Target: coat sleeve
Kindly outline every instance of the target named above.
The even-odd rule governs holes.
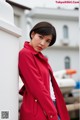
[[[27,56],[25,52],[20,52],[19,55],[19,70],[20,74],[23,78],[23,81],[26,87],[26,89],[27,87],[35,99],[36,98],[39,102],[48,119],[49,120],[58,120],[57,116],[57,112],[55,106],[53,105],[53,101],[52,101],[49,93],[45,87],[42,81],[41,82],[41,77],[38,70],[37,69],[36,65],[35,64],[34,59],[32,54],[29,55],[28,53]]]

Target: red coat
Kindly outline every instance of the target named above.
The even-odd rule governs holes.
[[[23,88],[19,92],[23,94],[23,99],[22,104],[20,110],[20,120],[58,120],[57,116],[58,112],[62,120],[70,120],[63,97],[61,93],[60,89],[57,84],[52,72],[51,68],[48,63],[47,59],[39,52],[39,53],[34,50],[28,43],[29,42],[25,42],[24,48],[20,51],[19,56],[19,73],[21,77],[24,84]],[[49,75],[51,75],[51,77],[52,83],[54,87],[54,91],[56,99],[57,107],[57,111],[50,96],[49,81]]]

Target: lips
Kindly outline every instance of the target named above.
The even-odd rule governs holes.
[[[37,46],[38,50],[42,50],[43,48],[39,46],[38,47]]]

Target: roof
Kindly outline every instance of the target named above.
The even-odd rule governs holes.
[[[70,9],[62,9],[56,8],[58,9],[54,8],[47,8],[41,7],[43,8],[39,7],[36,7],[32,9],[27,15],[28,17],[37,18],[35,17],[40,18],[47,18],[56,19],[60,19],[73,20],[78,20],[79,18],[79,10],[72,9],[74,10]]]
[[[32,9],[28,7],[15,2],[8,0],[5,1],[8,2],[10,4],[23,9],[31,10]]]

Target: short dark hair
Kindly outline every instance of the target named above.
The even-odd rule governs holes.
[[[32,40],[31,36],[31,34],[34,30],[34,32],[42,35],[52,35],[52,39],[50,44],[48,45],[51,46],[56,42],[56,31],[55,27],[51,24],[47,22],[44,21],[42,22],[37,23],[31,30],[30,33],[30,37]]]

